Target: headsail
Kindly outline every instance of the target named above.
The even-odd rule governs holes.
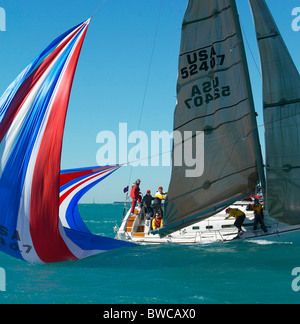
[[[31,262],[55,262],[78,259],[109,249],[125,245],[110,239],[99,238],[92,235],[68,228],[64,229],[59,219],[60,163],[63,133],[70,92],[77,63],[85,35],[89,24],[89,19],[66,32],[55,40],[31,63],[25,69],[9,87],[0,99],[0,204],[1,208],[0,219],[0,250],[17,258]]]
[[[264,0],[250,0],[254,19],[261,60],[263,83],[264,117],[265,127],[266,151],[266,168],[267,184],[266,207],[272,217],[281,222],[291,225],[300,224],[300,120],[300,78],[299,73],[290,55],[273,18]]]
[[[164,221],[165,227],[158,231],[164,235],[171,229],[174,230],[196,221],[209,217],[238,199],[254,192],[260,175],[263,182],[263,170],[253,101],[248,70],[237,12],[235,0],[218,0],[214,1],[200,0],[190,0],[185,15],[182,28],[182,34],[177,91],[178,95],[178,100],[174,118],[174,130],[179,131],[183,140],[186,131],[193,131],[193,153],[199,148],[196,132],[204,132],[204,173],[200,176],[186,177],[187,167],[173,166],[171,180],[165,212]],[[176,143],[173,151],[176,153]]]

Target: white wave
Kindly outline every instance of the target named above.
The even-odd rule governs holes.
[[[288,244],[292,245],[294,243],[290,242],[282,242],[272,241],[260,239],[256,240],[253,240],[249,239],[251,240],[246,240],[246,242],[253,243],[260,245],[264,245],[281,244]]]

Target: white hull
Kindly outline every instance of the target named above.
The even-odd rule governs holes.
[[[276,222],[270,219],[265,219],[265,224],[269,232],[265,233],[260,229],[253,231],[254,219],[253,211],[245,211],[249,202],[238,202],[231,206],[233,208],[238,208],[246,213],[246,219],[243,225],[244,232],[239,238],[237,228],[233,225],[235,221],[234,218],[226,220],[225,210],[208,219],[196,223],[181,230],[175,232],[162,238],[157,234],[155,235],[151,234],[149,221],[142,221],[138,215],[132,217],[129,210],[123,221],[121,227],[117,229],[116,239],[134,242],[141,244],[160,244],[164,243],[183,244],[209,244],[217,242],[227,242],[235,240],[252,240],[261,239],[270,241],[289,242],[287,241],[300,242],[300,226],[291,226]],[[136,212],[140,211],[137,207]]]

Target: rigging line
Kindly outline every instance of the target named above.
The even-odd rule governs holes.
[[[267,126],[267,125],[282,121],[289,118],[294,117],[300,114],[300,113],[295,113],[295,114],[272,121],[268,123],[264,123],[256,126],[250,129],[250,130],[245,136],[240,138],[235,142],[234,142],[229,145],[225,146],[227,148],[234,146],[247,140],[248,140],[249,137],[256,129]],[[173,144],[174,145],[173,149],[168,150],[163,152],[142,158],[126,162],[127,163],[120,164],[120,166],[123,166],[148,160],[149,160],[156,157],[160,157],[164,155],[169,154],[173,152],[174,148],[184,145],[184,141],[179,142],[181,143]],[[196,136],[194,135],[193,135],[185,140],[186,142],[194,138]],[[291,127],[288,125],[286,126],[281,126],[281,128],[284,127]]]
[[[156,27],[153,44],[151,53],[149,66],[146,79],[146,83],[144,92],[143,97],[141,109],[138,126],[137,137],[138,138],[140,130],[143,113],[145,104],[148,87],[149,83],[150,75],[151,70],[153,61],[155,47],[158,33],[159,26],[162,10],[164,0],[161,0],[161,1],[158,18],[157,22]],[[129,178],[128,183],[129,185],[131,180],[132,174],[132,167],[131,165]]]
[[[107,0],[103,0],[101,3],[94,12],[91,16],[90,18],[93,18],[98,12]]]
[[[179,147],[186,144],[183,143],[187,142],[195,137],[195,135],[192,135],[192,136],[186,139],[184,140],[186,141],[180,141],[180,142],[175,144],[173,141],[173,148],[169,150],[156,154],[142,158],[130,161],[128,161],[122,164],[119,164],[120,167],[125,166],[131,164],[140,162],[150,160],[153,158],[160,157],[164,155],[170,154],[178,147]],[[222,146],[225,148],[234,147],[240,143],[244,142],[246,140],[245,137],[242,137],[235,142],[234,142],[226,146]],[[171,161],[172,164],[172,158],[170,161]]]
[[[252,51],[249,43],[245,32],[241,21],[240,22],[241,28],[245,39],[247,44],[247,46],[249,50],[255,65],[258,72],[261,78],[261,72],[259,67],[255,59],[254,55]]]

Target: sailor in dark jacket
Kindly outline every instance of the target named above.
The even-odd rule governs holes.
[[[152,220],[154,212],[152,205],[152,200],[154,199],[151,194],[151,191],[149,190],[147,190],[147,194],[143,197],[141,204],[141,217],[142,221],[144,219],[144,215],[145,213],[149,214],[149,215]]]

